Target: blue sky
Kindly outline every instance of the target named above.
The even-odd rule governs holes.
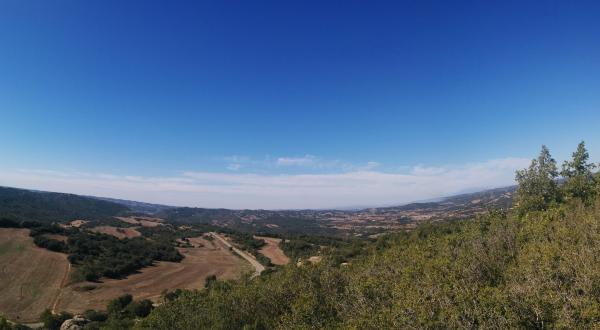
[[[225,1],[4,1],[0,3],[0,185],[102,195],[181,205],[242,208],[333,207],[360,205],[386,205],[512,183],[513,171],[537,153],[541,144],[547,144],[558,160],[564,160],[582,139],[587,142],[593,161],[600,155],[600,2],[594,1],[394,1]]]

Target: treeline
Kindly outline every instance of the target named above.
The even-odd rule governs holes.
[[[513,211],[494,211],[474,219],[420,226],[412,231],[385,235],[368,245],[346,265],[336,264],[325,254],[323,262],[316,265],[305,264],[299,267],[293,264],[255,279],[213,283],[207,290],[182,292],[177,298],[156,308],[149,316],[133,326],[139,329],[288,329],[292,328],[381,329],[478,329],[483,328],[506,329],[587,329],[600,327],[600,246],[600,187],[598,175],[593,173],[584,146],[580,145],[572,160],[563,165],[561,181],[546,147],[530,167],[516,174],[520,185]]]
[[[273,266],[271,260],[260,252],[259,250],[267,244],[264,240],[255,238],[253,234],[240,232],[231,230],[226,230],[227,234],[238,247],[249,252],[255,256],[257,261],[263,265],[268,267]],[[219,230],[219,232],[224,232],[223,230]]]

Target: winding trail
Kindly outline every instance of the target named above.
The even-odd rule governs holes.
[[[252,278],[260,275],[266,268],[256,260],[253,256],[248,253],[237,248],[231,244],[224,238],[218,234],[214,232],[210,232],[210,235],[218,240],[226,246],[230,248],[239,255],[251,264],[255,268],[255,272],[252,276]]]
[[[71,264],[72,263],[68,262],[66,271],[60,284],[59,290],[56,296],[51,310],[52,314],[57,314],[56,310],[59,303],[62,292],[67,283],[71,269]]]

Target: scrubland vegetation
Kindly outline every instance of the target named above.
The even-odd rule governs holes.
[[[358,328],[362,329],[421,328],[592,328],[600,325],[600,187],[587,159],[587,153],[582,143],[570,162],[565,163],[562,170],[563,182],[558,184],[558,167],[546,148],[527,170],[519,171],[517,178],[520,185],[513,211],[497,210],[474,219],[422,226],[412,231],[386,235],[369,244],[347,264],[342,265],[329,256],[317,265],[306,264],[300,267],[291,265],[253,280],[214,283],[207,290],[183,292],[178,298],[157,308],[146,318],[134,326],[140,329],[172,328],[187,329]]]

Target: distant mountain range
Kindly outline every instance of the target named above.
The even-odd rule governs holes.
[[[413,228],[424,221],[438,221],[452,219],[464,219],[483,213],[490,209],[508,209],[511,205],[516,186],[511,186],[440,198],[432,201],[411,203],[399,206],[370,208],[355,210],[239,210],[184,207],[174,207],[114,199],[102,199],[125,205],[135,212],[149,213],[173,222],[184,223],[204,223],[229,227],[246,231],[319,233],[332,234],[337,232],[356,233],[376,233],[384,231]]]

